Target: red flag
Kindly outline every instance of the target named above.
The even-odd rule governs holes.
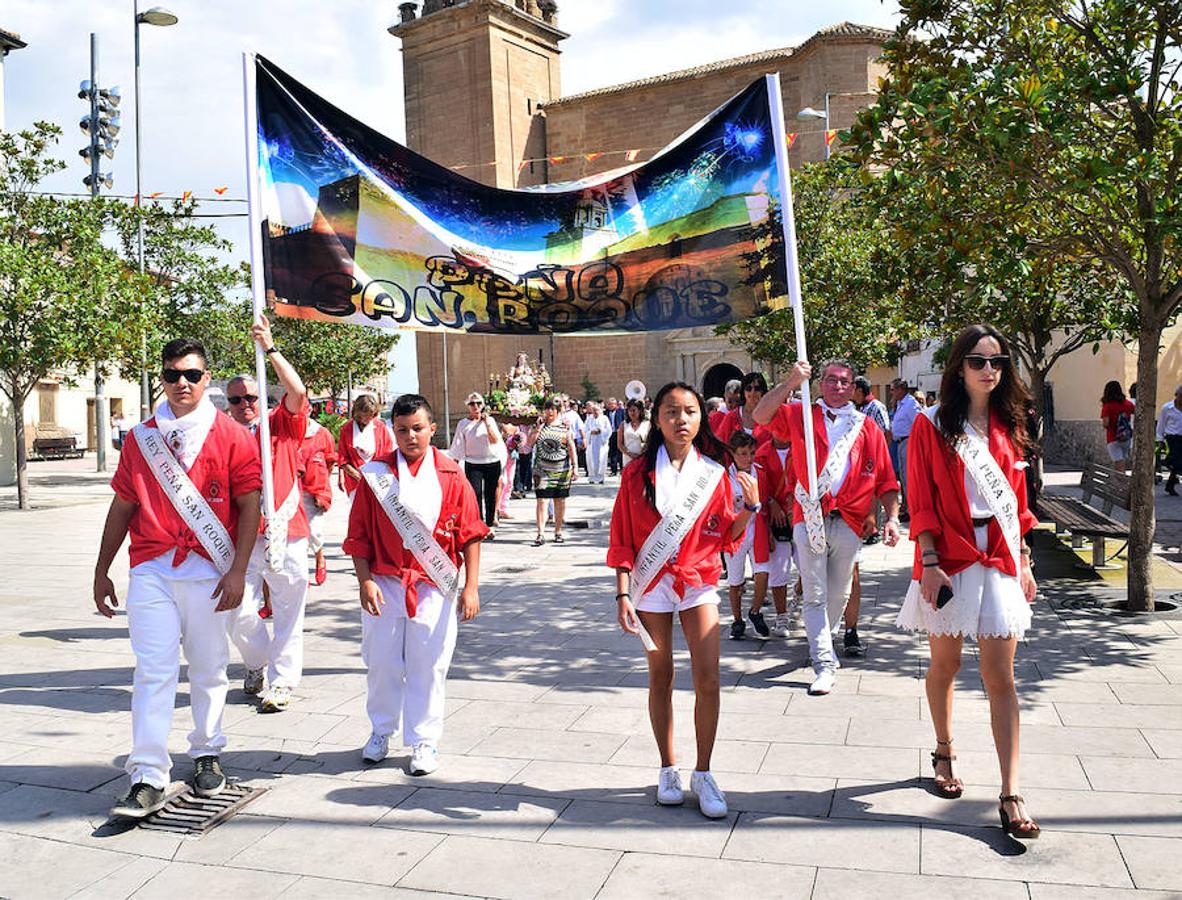
[[[559,164],[565,161],[567,157],[563,155],[558,155],[549,157],[549,162],[552,164]]]
[[[592,162],[600,157],[604,154],[601,152],[595,152],[584,155],[587,162]]]
[[[182,195],[182,202],[187,202],[192,196],[193,191],[185,190]]]
[[[224,187],[214,188],[214,193],[220,196],[224,194],[228,190],[228,186],[222,186]]]
[[[158,191],[148,194],[149,198],[155,199],[161,196],[163,192]]]
[[[838,132],[836,129],[832,129],[825,132],[825,140],[826,146],[831,146],[837,136]]]
[[[791,149],[794,144],[797,140],[798,134],[794,132],[789,132],[786,134],[787,142],[787,149]]]

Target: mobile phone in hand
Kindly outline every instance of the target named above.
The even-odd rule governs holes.
[[[947,585],[943,585],[939,590],[936,602],[936,608],[941,609],[949,603],[954,597],[951,587]]]

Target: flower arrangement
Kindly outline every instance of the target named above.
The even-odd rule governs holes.
[[[539,361],[536,368],[531,366],[527,353],[519,352],[514,365],[506,375],[490,374],[487,400],[490,410],[503,418],[533,420],[541,411],[542,405],[552,386],[551,378],[544,365]]]

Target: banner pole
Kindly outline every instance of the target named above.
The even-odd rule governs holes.
[[[794,315],[795,337],[798,360],[807,361],[807,352],[797,253],[797,247],[786,132],[779,73],[765,75],[769,102],[780,195],[788,293]],[[801,385],[802,414],[810,497],[814,500],[818,499],[815,439],[809,387],[809,383],[806,379]]]
[[[450,417],[450,400],[447,343],[448,331],[444,329],[441,336],[442,340],[443,400],[445,427],[445,438],[448,448],[450,448],[452,439]]]
[[[248,223],[251,271],[252,305],[253,320],[257,321],[264,312],[265,302],[265,285],[262,254],[258,188],[259,180],[258,154],[257,99],[255,80],[255,59],[253,54],[243,51],[244,124],[248,209]],[[264,515],[271,516],[275,510],[267,380],[266,357],[258,342],[254,341],[256,380],[262,407],[259,423]]]

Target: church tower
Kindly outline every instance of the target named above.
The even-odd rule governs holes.
[[[557,4],[552,0],[429,0],[399,4],[400,21],[388,30],[402,41],[407,139],[409,148],[474,180],[503,188],[545,183],[547,174],[544,162],[520,164],[522,160],[546,157],[546,138],[539,106],[560,97],[559,42],[569,36],[557,27]]]

